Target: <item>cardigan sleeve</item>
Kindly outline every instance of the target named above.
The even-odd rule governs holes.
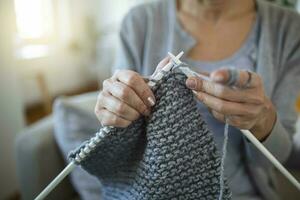
[[[264,82],[269,96],[275,107],[277,112],[277,119],[272,131],[263,143],[263,145],[282,163],[286,163],[293,149],[293,136],[295,132],[295,126],[297,119],[297,115],[295,107],[296,98],[300,93],[300,38],[299,34],[300,30],[300,15],[287,9],[281,8],[259,1],[260,8],[259,13],[261,18],[259,46],[259,57],[258,61],[259,73],[265,78]],[[270,163],[256,148],[253,144],[246,142],[246,150],[248,150],[248,158],[254,163],[261,164]],[[277,24],[281,24],[280,28]]]
[[[287,63],[285,67],[286,70],[282,74],[275,88],[271,99],[273,103],[277,110],[277,118],[274,126],[270,134],[263,143],[263,144],[280,162],[285,163],[288,159],[290,155],[293,148],[293,137],[292,137],[295,132],[295,125],[297,117],[295,106],[296,98],[300,93],[300,52],[298,57],[299,58]],[[269,162],[256,148],[252,143],[246,142],[246,148],[251,151],[247,151],[251,153],[251,159],[256,162],[260,163],[264,163]]]
[[[285,162],[288,158],[293,148],[293,136],[295,133],[295,126],[297,119],[297,115],[295,106],[297,96],[300,94],[300,37],[298,37],[299,44],[299,48],[295,53],[292,60],[288,61],[284,68],[285,70],[279,80],[276,88],[275,88],[272,100],[277,110],[277,121],[275,125],[271,134],[264,143],[268,149],[269,147],[281,162]],[[298,40],[294,40],[295,42]]]

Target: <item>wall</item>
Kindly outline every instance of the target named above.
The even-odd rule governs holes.
[[[8,196],[17,191],[17,183],[15,169],[15,163],[13,154],[14,139],[16,135],[23,127],[22,105],[21,96],[17,75],[15,72],[15,65],[12,54],[12,32],[13,28],[12,3],[14,1],[8,0],[0,0],[0,23],[1,27],[0,48],[0,164],[0,199],[4,199]]]
[[[25,107],[26,106],[37,103],[41,100],[41,91],[38,84],[37,78],[36,78],[38,74],[43,74],[44,77],[51,96],[55,97],[54,96],[79,89],[88,85],[92,82],[96,82],[98,76],[94,75],[88,65],[88,63],[83,55],[73,55],[64,50],[54,49],[49,55],[41,58],[32,59],[28,60],[19,60],[17,63],[18,67],[18,71],[22,87],[23,102]]]
[[[109,77],[111,67],[114,61],[114,55],[118,40],[119,25],[123,17],[127,12],[129,8],[135,5],[147,1],[133,0],[65,0],[61,1],[57,1],[58,13],[59,20],[58,27],[58,34],[59,38],[53,46],[51,53],[47,56],[42,58],[27,60],[18,60],[19,70],[22,83],[22,88],[25,105],[31,105],[41,100],[41,95],[35,78],[36,74],[41,73],[45,76],[47,85],[50,91],[50,95],[53,96],[88,85],[92,81],[98,80],[100,82]],[[74,40],[80,46],[81,50],[73,55],[70,51],[69,47]]]

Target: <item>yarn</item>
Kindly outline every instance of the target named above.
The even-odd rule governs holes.
[[[186,75],[174,69],[173,71],[166,73],[162,79],[158,81],[152,89],[156,98],[156,104],[153,108],[151,116],[147,118],[142,117],[134,122],[128,128],[112,128],[107,132],[103,129],[95,138],[83,144],[76,150],[70,153],[70,159],[74,161],[84,169],[99,178],[103,186],[103,199],[142,199],[146,200],[169,199],[182,199],[186,200],[193,199],[231,199],[231,193],[226,178],[224,178],[224,161],[226,153],[226,149],[228,133],[225,125],[225,138],[223,146],[223,154],[221,159],[212,135],[197,108],[197,103],[193,96],[193,92],[185,86]],[[88,150],[86,156],[82,159],[76,160],[77,155],[86,149],[86,146],[92,144],[93,150]]]
[[[222,149],[221,165],[220,174],[220,191],[219,198],[217,199],[222,200],[223,198],[224,182],[224,170],[225,160],[227,152],[228,136],[229,125],[227,121],[227,118],[226,121],[224,128],[224,139]]]

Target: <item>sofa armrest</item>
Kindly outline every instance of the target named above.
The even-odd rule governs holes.
[[[58,98],[62,101],[68,102],[66,103],[69,104],[76,106],[76,107],[81,109],[85,111],[94,115],[94,109],[97,101],[97,97],[99,92],[98,91],[96,92],[91,92],[83,94],[67,97],[65,97],[63,96]]]
[[[16,140],[15,148],[17,165],[17,170],[22,198],[26,200],[32,199],[37,196],[64,167],[65,165],[64,161],[54,139],[53,130],[53,122],[52,117],[48,117],[27,128],[19,134]],[[68,179],[65,179],[46,199],[74,199],[76,194]]]

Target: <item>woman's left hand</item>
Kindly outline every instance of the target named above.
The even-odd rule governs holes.
[[[250,130],[257,139],[261,141],[265,140],[271,132],[276,121],[276,111],[272,103],[265,94],[262,79],[258,74],[252,72],[242,71],[238,71],[238,77],[234,87],[226,85],[230,78],[229,70],[225,69],[220,69],[210,74],[211,81],[203,80],[197,77],[191,77],[186,80],[186,86],[193,90],[198,99],[211,110],[213,116],[217,119],[223,122],[227,121],[231,125],[240,129],[245,129]]]

